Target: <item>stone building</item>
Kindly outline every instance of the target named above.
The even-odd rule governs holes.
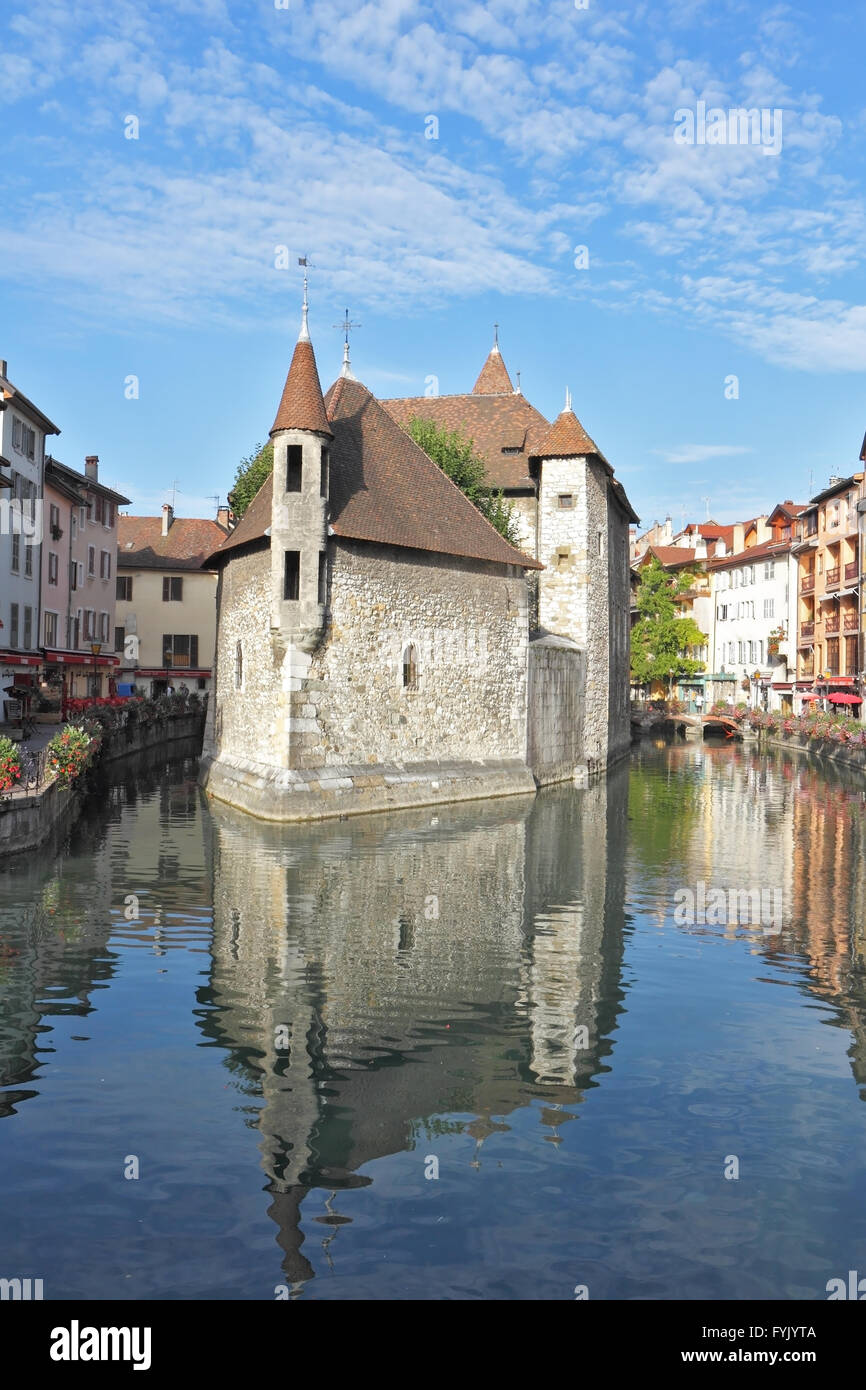
[[[475,407],[453,417],[487,459],[489,484],[513,498],[524,519],[523,550],[509,545],[407,433],[405,427],[416,413],[447,423],[434,400],[380,402],[354,377],[347,356],[340,377],[323,397],[304,308],[303,324],[273,428],[274,468],[238,525],[209,559],[219,572],[215,696],[209,711],[203,775],[210,794],[266,819],[288,820],[530,791],[543,782],[596,773],[628,747],[629,523],[634,515],[610,468],[567,406],[552,426],[512,388],[496,346],[471,397],[437,398]],[[531,595],[526,572],[541,576]]]
[[[590,775],[601,770],[630,747],[629,690],[630,642],[630,523],[639,521],[610,465],[574,413],[569,391],[562,411],[552,424],[514,387],[502,356],[497,337],[471,393],[384,400],[382,404],[404,428],[417,416],[472,439],[485,464],[487,486],[501,492],[521,517],[521,546],[543,566],[534,588],[533,635],[566,639],[562,646],[575,644],[583,655],[582,722],[582,762]]]

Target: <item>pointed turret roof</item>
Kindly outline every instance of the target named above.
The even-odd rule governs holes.
[[[603,455],[584,429],[572,409],[570,392],[566,392],[566,405],[533,451],[536,456],[542,458],[583,456],[594,455],[603,459]]]
[[[330,436],[331,432],[326,412],[314,353],[308,330],[306,293],[305,296],[301,328],[274,423],[270,433],[285,429],[296,429],[313,431]]]
[[[473,389],[473,394],[513,394],[514,389],[503,360],[498,343],[498,330],[497,328],[494,344],[481,371]]]

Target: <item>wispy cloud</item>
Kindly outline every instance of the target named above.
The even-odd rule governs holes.
[[[667,449],[655,449],[651,451],[671,464],[702,463],[709,460],[753,453],[752,449],[744,446],[684,444]]]

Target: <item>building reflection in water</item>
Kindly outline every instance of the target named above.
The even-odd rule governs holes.
[[[627,768],[590,790],[554,789],[533,800],[521,798],[288,828],[252,822],[221,806],[213,806],[214,939],[211,1004],[201,1026],[229,1055],[229,1065],[264,1102],[255,1121],[287,1281],[295,1285],[313,1276],[299,1227],[300,1204],[313,1186],[330,1192],[325,1223],[339,1225],[335,1196],[341,1189],[369,1181],[358,1173],[372,1159],[429,1143],[450,1124],[475,1137],[474,1164],[482,1162],[484,1138],[507,1127],[509,1113],[532,1102],[552,1142],[605,1064],[618,1012],[624,914]]]

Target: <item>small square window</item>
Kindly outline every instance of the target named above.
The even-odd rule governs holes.
[[[558,505],[559,509],[574,509],[574,495],[569,493],[570,494],[558,494]]]

